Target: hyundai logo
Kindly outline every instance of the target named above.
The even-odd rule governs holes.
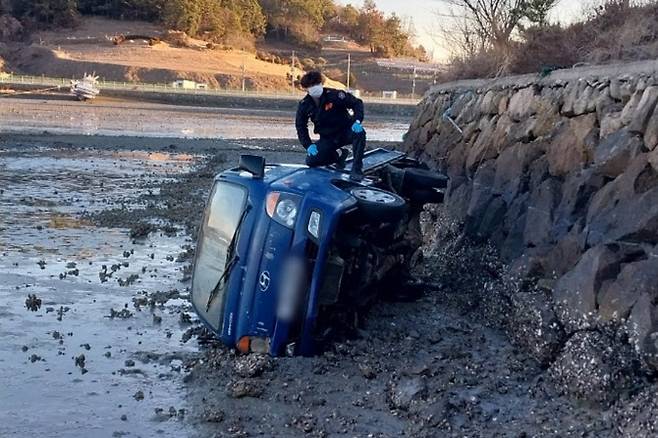
[[[263,271],[265,272],[262,272],[259,279],[259,283],[261,291],[264,292],[268,290],[270,285],[271,281],[270,273],[267,271]]]

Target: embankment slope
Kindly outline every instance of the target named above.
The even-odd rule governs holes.
[[[420,104],[403,146],[409,152],[448,174],[451,179],[446,206],[450,215],[462,224],[464,235],[473,241],[493,244],[508,267],[514,286],[502,293],[500,313],[504,314],[513,339],[547,367],[548,375],[558,388],[576,397],[607,403],[658,370],[658,113],[658,63],[653,61],[616,66],[560,71],[545,78],[529,75],[490,81],[465,81],[436,87]],[[490,291],[482,290],[478,298],[486,301]]]

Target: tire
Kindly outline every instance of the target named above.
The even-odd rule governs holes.
[[[400,220],[406,212],[407,208],[406,201],[401,197],[391,192],[371,187],[357,186],[349,189],[349,193],[356,199],[359,206],[359,212],[361,217],[370,221],[383,222],[390,222]]]
[[[448,184],[448,178],[445,176],[429,170],[416,168],[405,169],[405,173],[403,183],[403,190],[416,191],[414,190],[421,189],[435,188],[442,189],[447,188]]]

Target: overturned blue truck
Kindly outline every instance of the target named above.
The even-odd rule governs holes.
[[[418,217],[425,203],[441,203],[447,180],[399,151],[375,149],[364,156],[364,180],[359,182],[349,180],[350,160],[344,170],[333,167],[314,168],[285,164],[267,164],[263,157],[242,155],[239,166],[217,174],[207,203],[199,235],[194,266],[191,297],[194,308],[205,325],[224,343],[244,353],[253,352],[273,355],[315,355],[340,331],[355,326],[362,312],[379,296],[409,280],[408,270],[418,254],[421,243]]]

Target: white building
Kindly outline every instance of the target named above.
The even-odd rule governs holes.
[[[173,88],[190,89],[207,89],[208,85],[204,83],[198,83],[194,81],[182,79],[180,79],[173,82],[172,85]]]

